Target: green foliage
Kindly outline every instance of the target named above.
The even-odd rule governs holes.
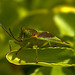
[[[64,41],[69,43],[71,48],[67,47],[63,47],[63,50],[61,47],[57,48],[52,48],[54,47],[49,48],[48,47],[46,52],[46,48],[39,48],[38,51],[38,59],[41,61],[45,61],[42,63],[37,64],[43,66],[45,67],[40,67],[35,63],[36,61],[36,56],[35,49],[31,49],[24,50],[24,49],[19,52],[18,55],[15,55],[15,54],[20,47],[16,44],[11,43],[12,49],[11,53],[9,49],[9,45],[8,41],[13,39],[9,37],[0,26],[0,75],[59,75],[75,75],[75,66],[74,68],[75,60],[75,40],[73,40],[74,36],[75,20],[75,1],[73,0],[0,0],[0,24],[1,24],[8,30],[9,26],[10,27],[13,34],[16,38],[17,38],[21,31],[20,30],[21,27],[25,27],[32,28],[38,30],[47,31],[53,34],[58,37]],[[14,64],[10,64],[5,58],[5,56],[6,56],[8,60],[12,63],[14,63],[20,66],[11,66]],[[32,57],[30,57],[24,52],[28,52],[26,53],[31,54]],[[20,59],[20,61],[16,60],[14,62],[15,57],[19,59]],[[30,62],[25,62],[28,60],[24,59],[24,55],[25,57],[25,59],[29,57],[28,61]],[[19,65],[24,64],[22,67]],[[45,57],[48,58],[48,59],[45,59]],[[27,55],[25,56],[24,54],[25,54]],[[48,60],[49,58],[51,60]],[[23,52],[23,56],[22,54]],[[6,55],[7,53],[7,57]],[[47,56],[49,57],[46,57]],[[31,58],[33,59],[30,59]],[[29,61],[30,60],[32,61]],[[66,67],[63,67],[64,66]]]
[[[54,66],[66,66],[64,67],[69,66],[74,66],[75,64],[69,63],[71,59],[74,55],[73,50],[71,48],[61,47],[63,48],[57,47],[53,48],[51,47],[49,48],[42,48],[38,49],[38,64],[36,64],[36,49],[26,49],[28,48],[20,50],[16,55],[16,52],[18,51],[12,51],[8,53],[6,57],[8,61],[14,64],[19,65],[34,65],[47,66],[51,66],[49,67]]]
[[[59,39],[57,37],[53,36],[48,32],[43,32],[45,34],[42,34],[42,32],[39,33],[38,34],[36,38],[34,34],[34,36],[32,35],[29,37],[29,34],[23,32],[22,31],[20,35],[22,35],[18,38],[23,38],[22,41],[16,41],[15,43],[20,45],[22,48],[19,50],[14,51],[14,50],[7,54],[6,59],[7,57],[8,61],[14,64],[19,65],[28,65],[26,64],[30,65],[28,64],[32,65],[33,64],[43,66],[52,66],[54,63],[54,65],[67,66],[74,66],[74,64],[70,64],[67,62],[69,64],[67,64],[63,61],[68,60],[70,61],[73,56],[74,58],[74,50],[71,48],[65,47],[65,42],[63,42]],[[34,30],[32,29],[28,29],[27,31],[27,32],[30,32]],[[61,62],[63,63],[63,62],[66,64],[57,64]],[[32,32],[33,35],[34,32]],[[38,63],[35,62],[39,61],[38,62]],[[25,28],[24,31],[26,30]],[[40,33],[41,35],[39,35]],[[36,59],[37,57],[37,61]],[[31,31],[29,31],[28,30],[29,30]]]

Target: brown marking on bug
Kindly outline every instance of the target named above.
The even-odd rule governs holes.
[[[55,36],[48,32],[42,32],[40,33],[39,33],[38,37],[48,38],[46,37],[50,38],[48,37],[53,37]]]

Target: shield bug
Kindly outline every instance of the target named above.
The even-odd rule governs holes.
[[[22,48],[32,48],[36,49],[36,63],[38,63],[37,54],[37,49],[40,48],[53,47],[57,47],[68,46],[69,44],[65,42],[62,42],[60,39],[48,32],[41,32],[37,31],[34,29],[23,27],[21,28],[21,32],[18,38],[16,39],[13,35],[9,27],[9,33],[0,23],[0,25],[9,35],[10,36],[14,39],[15,39],[15,43],[21,46],[21,48],[17,51],[16,55]],[[10,48],[11,48],[11,47],[10,46]]]

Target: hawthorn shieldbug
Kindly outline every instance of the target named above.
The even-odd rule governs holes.
[[[41,32],[37,31],[34,29],[32,29],[24,27],[21,28],[21,32],[18,38],[16,39],[13,35],[9,27],[9,33],[0,23],[0,25],[8,34],[8,35],[14,39],[16,44],[20,45],[21,48],[18,50],[16,54],[23,48],[32,48],[36,49],[36,63],[38,63],[37,52],[37,48],[41,48],[52,47],[57,47],[68,46],[69,44],[65,42],[62,42],[60,39],[48,32]],[[10,48],[11,50],[11,45]]]

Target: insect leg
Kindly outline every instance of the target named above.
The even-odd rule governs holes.
[[[51,47],[51,43],[52,42],[48,41],[50,47]]]
[[[18,53],[23,47],[22,47],[16,52],[16,56]]]
[[[36,64],[38,64],[38,55],[37,48],[38,48],[36,44],[35,46],[34,44],[33,49],[36,49]]]
[[[29,41],[25,47],[27,47],[30,43]]]
[[[42,47],[46,46],[49,42],[45,42],[41,47]]]
[[[25,47],[26,48],[30,43],[29,41],[26,46],[21,47],[16,53],[16,56],[20,50]]]
[[[36,48],[36,65],[38,62],[38,53]]]
[[[48,43],[51,48],[51,42],[49,41],[45,42],[41,47],[43,47],[47,45]]]

